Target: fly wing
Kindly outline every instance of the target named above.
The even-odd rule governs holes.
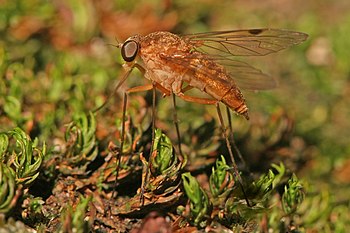
[[[277,85],[276,81],[269,75],[264,73],[260,70],[244,62],[227,58],[218,58],[214,60],[225,67],[230,77],[234,79],[240,88],[247,90],[266,90],[275,88]]]
[[[219,66],[221,65],[225,67],[224,71],[237,83],[240,88],[248,90],[262,90],[271,89],[276,87],[276,83],[274,79],[270,76],[266,74],[244,62],[238,61],[223,57],[210,56],[206,54],[195,52],[188,54],[179,53],[167,54],[160,54],[160,57],[168,63],[172,64],[181,70],[186,70],[185,75],[192,75],[195,73],[201,74],[209,79],[214,80],[218,79],[218,75],[215,71],[215,67],[211,67],[205,64],[212,64],[205,61],[211,61],[215,63]]]
[[[196,50],[217,56],[222,56],[226,57],[235,56],[262,56],[279,51],[294,45],[299,44],[307,39],[308,35],[304,33],[280,29],[250,29],[248,30],[242,30],[220,31],[185,35],[183,38],[193,45]]]

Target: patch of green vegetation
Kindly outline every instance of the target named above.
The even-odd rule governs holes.
[[[230,1],[150,1],[143,3],[136,1],[95,1],[83,0],[52,2],[35,0],[22,1],[3,1],[0,11],[0,230],[25,232],[34,229],[38,231],[127,232],[131,230],[131,221],[136,229],[152,223],[152,212],[157,211],[168,217],[164,224],[173,231],[210,229],[214,231],[297,232],[345,232],[349,227],[349,183],[350,123],[349,80],[350,66],[348,56],[350,25],[348,1],[311,1],[302,8],[295,2],[256,4],[242,0]],[[307,33],[310,37],[305,43],[278,54],[258,59],[243,59],[277,78],[280,87],[270,91],[255,93],[243,90],[251,116],[250,122],[235,116],[233,120],[234,139],[247,164],[239,163],[243,183],[239,184],[232,172],[227,151],[214,107],[177,100],[177,112],[183,156],[177,150],[177,133],[173,121],[173,107],[171,98],[157,94],[157,114],[155,138],[152,142],[152,92],[129,94],[126,114],[123,120],[123,93],[127,88],[150,83],[137,70],[133,71],[124,85],[114,94],[114,86],[123,73],[120,49],[113,46],[134,34],[144,35],[159,30],[175,32],[180,34],[254,27],[286,28]],[[107,99],[109,101],[105,107],[94,113]],[[125,121],[125,134],[122,140],[122,125]]]

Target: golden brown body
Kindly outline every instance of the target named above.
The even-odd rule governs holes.
[[[169,91],[177,95],[183,95],[182,90],[183,82],[208,94],[215,99],[222,102],[232,109],[240,114],[247,116],[248,109],[242,94],[232,78],[228,74],[223,66],[210,59],[207,55],[196,51],[192,45],[177,35],[167,32],[155,32],[143,37],[139,37],[140,47],[139,54],[144,63],[146,70],[145,77],[159,84]]]

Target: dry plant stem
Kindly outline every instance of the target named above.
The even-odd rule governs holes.
[[[181,147],[181,137],[179,128],[179,124],[177,115],[176,104],[176,98],[174,93],[172,93],[173,103],[174,110],[173,119],[176,130],[177,135],[178,139],[178,147],[180,156],[183,158],[183,155]]]
[[[227,117],[228,119],[229,134],[229,138],[232,145],[239,158],[243,164],[243,166],[247,169],[249,169],[242,155],[235,142],[233,131],[231,116],[231,112],[229,107],[226,106]]]

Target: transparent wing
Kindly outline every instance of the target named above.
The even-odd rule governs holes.
[[[260,70],[244,62],[230,59],[224,59],[220,58],[214,60],[225,67],[228,73],[236,82],[240,88],[247,90],[266,90],[275,88],[277,85],[276,80],[270,76],[264,73]]]
[[[183,36],[183,38],[193,45],[196,50],[216,56],[230,57],[231,56],[262,56],[279,51],[294,45],[299,44],[307,39],[308,35],[304,33],[280,29],[250,29],[248,30],[242,30],[222,31],[192,34]]]
[[[178,66],[175,68],[182,70],[186,70],[186,75],[193,76],[196,72],[206,77],[208,77],[208,81],[212,80],[214,81],[219,79],[219,77],[223,77],[217,72],[226,72],[230,79],[234,80],[234,81],[240,88],[248,90],[263,90],[270,89],[276,87],[276,83],[274,79],[268,75],[265,74],[258,69],[255,68],[246,63],[221,57],[217,58],[213,58],[213,56],[209,56],[205,54],[197,52],[194,52],[190,54],[182,54],[179,52],[175,54],[162,54],[160,57],[173,66]],[[225,67],[225,70],[220,69],[221,66]],[[231,82],[228,80],[226,80],[229,86]]]

